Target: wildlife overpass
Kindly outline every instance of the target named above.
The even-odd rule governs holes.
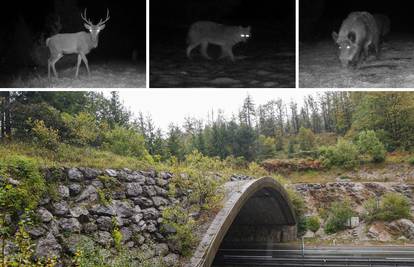
[[[293,207],[283,186],[274,179],[269,177],[265,177],[257,180],[237,181],[227,183],[224,187],[225,191],[225,195],[222,208],[215,217],[209,224],[188,266],[197,267],[208,267],[212,265],[218,251],[224,248],[232,248],[236,249],[245,244],[271,244],[287,242],[296,239],[297,231],[297,222]]]

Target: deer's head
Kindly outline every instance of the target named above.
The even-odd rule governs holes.
[[[86,15],[87,9],[85,9],[84,14],[81,14],[81,18],[83,19],[85,23],[84,24],[85,28],[90,32],[91,38],[94,43],[97,43],[98,41],[99,32],[105,28],[105,24],[110,18],[109,13],[109,9],[107,9],[107,15],[105,20],[103,20],[101,19],[99,23],[95,24],[93,24],[91,20],[87,19]]]

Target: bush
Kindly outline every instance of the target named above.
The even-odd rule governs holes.
[[[181,164],[173,161],[173,168],[172,173],[176,174],[173,178],[169,188],[173,189],[177,188],[183,192],[192,192],[189,196],[190,205],[196,205],[198,209],[207,210],[214,208],[222,198],[222,194],[218,190],[219,186],[224,181],[213,171],[226,169],[224,163],[218,158],[214,158],[203,156],[199,151],[193,151],[192,153],[187,155]]]
[[[408,163],[412,165],[414,165],[414,157],[412,157],[408,159]]]
[[[386,193],[382,198],[380,206],[381,212],[380,218],[385,221],[391,221],[400,219],[404,218],[411,219],[411,207],[410,200],[402,194],[394,193]]]
[[[115,126],[115,128],[106,133],[105,136],[104,147],[110,151],[116,154],[124,156],[131,156],[139,158],[143,158],[144,156],[149,155],[145,147],[145,142],[143,136],[137,132],[131,129],[127,129],[119,126]]]
[[[396,193],[387,193],[378,200],[374,198],[369,199],[364,203],[364,207],[365,211],[364,218],[368,223],[378,220],[383,221],[391,221],[405,218],[406,219],[411,219],[411,207],[410,200],[402,194]]]
[[[371,161],[376,162],[383,162],[385,159],[386,155],[386,151],[384,146],[376,135],[375,131],[370,130],[368,131],[364,131],[358,134],[357,143],[358,149],[361,154],[366,154],[370,156],[371,157]]]
[[[319,230],[320,226],[320,220],[318,216],[311,216],[306,218],[306,225],[307,229],[315,233],[316,232]]]
[[[329,167],[335,166],[347,168],[351,168],[356,167],[359,163],[359,155],[357,147],[352,143],[342,139],[340,139],[336,145],[337,146],[321,147],[319,150],[321,160],[324,166]]]
[[[300,150],[305,151],[309,151],[313,149],[315,145],[315,136],[312,130],[302,127],[301,127],[297,138],[299,145]]]
[[[100,131],[96,119],[93,115],[83,112],[73,116],[67,113],[62,113],[62,119],[65,125],[69,132],[67,138],[68,143],[84,146],[82,145],[91,145],[96,142]]]
[[[291,189],[287,189],[287,192],[294,209],[295,215],[298,221],[298,236],[303,235],[306,231],[306,219],[304,215],[306,211],[306,207],[303,198],[295,191]]]
[[[162,213],[163,224],[161,229],[165,232],[166,228],[172,228],[176,232],[166,237],[177,246],[182,255],[189,256],[193,250],[197,242],[196,238],[194,234],[195,230],[195,223],[187,211],[181,207],[177,206],[172,206],[164,209]]]
[[[348,221],[354,214],[354,213],[348,201],[343,201],[345,202],[333,202],[328,211],[328,218],[325,227],[325,232],[328,234],[332,234],[345,229]]]
[[[0,177],[5,177],[0,180],[0,202],[1,212],[12,215],[21,215],[26,210],[32,210],[36,208],[40,200],[46,191],[46,184],[44,179],[40,172],[37,164],[34,160],[21,156],[12,156],[8,158],[0,161]]]
[[[32,124],[29,119],[29,121],[33,126],[32,125],[32,130],[34,137],[34,142],[38,145],[42,146],[48,149],[56,149],[60,144],[60,140],[59,131],[54,129],[51,127],[46,127],[44,121],[42,120],[35,120]]]

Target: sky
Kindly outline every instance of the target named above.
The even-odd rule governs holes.
[[[253,98],[256,107],[269,101],[281,98],[286,104],[292,100],[297,103],[301,108],[304,97],[311,94],[316,95],[316,91],[288,89],[289,90],[273,89],[199,89],[194,90],[186,89],[178,90],[164,89],[150,90],[124,90],[119,92],[121,100],[128,109],[132,111],[135,117],[141,112],[145,115],[150,114],[155,124],[165,132],[168,130],[168,126],[172,123],[182,126],[185,117],[193,117],[207,121],[209,115],[213,110],[215,114],[219,110],[224,111],[225,118],[231,118],[232,114],[237,114],[244,100],[248,94]]]

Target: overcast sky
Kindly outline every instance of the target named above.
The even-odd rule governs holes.
[[[208,115],[213,109],[215,113],[219,110],[223,110],[226,118],[231,118],[232,114],[237,114],[246,96],[251,95],[256,106],[263,104],[271,100],[281,98],[286,104],[292,100],[296,102],[301,106],[303,102],[303,98],[309,94],[316,95],[316,91],[289,89],[291,90],[269,89],[198,89],[194,90],[186,89],[180,90],[162,89],[150,90],[122,90],[119,94],[125,106],[133,112],[136,117],[139,112],[144,112],[144,115],[150,114],[157,127],[160,127],[164,132],[168,130],[168,126],[172,123],[182,126],[185,117],[193,117],[207,121]]]

